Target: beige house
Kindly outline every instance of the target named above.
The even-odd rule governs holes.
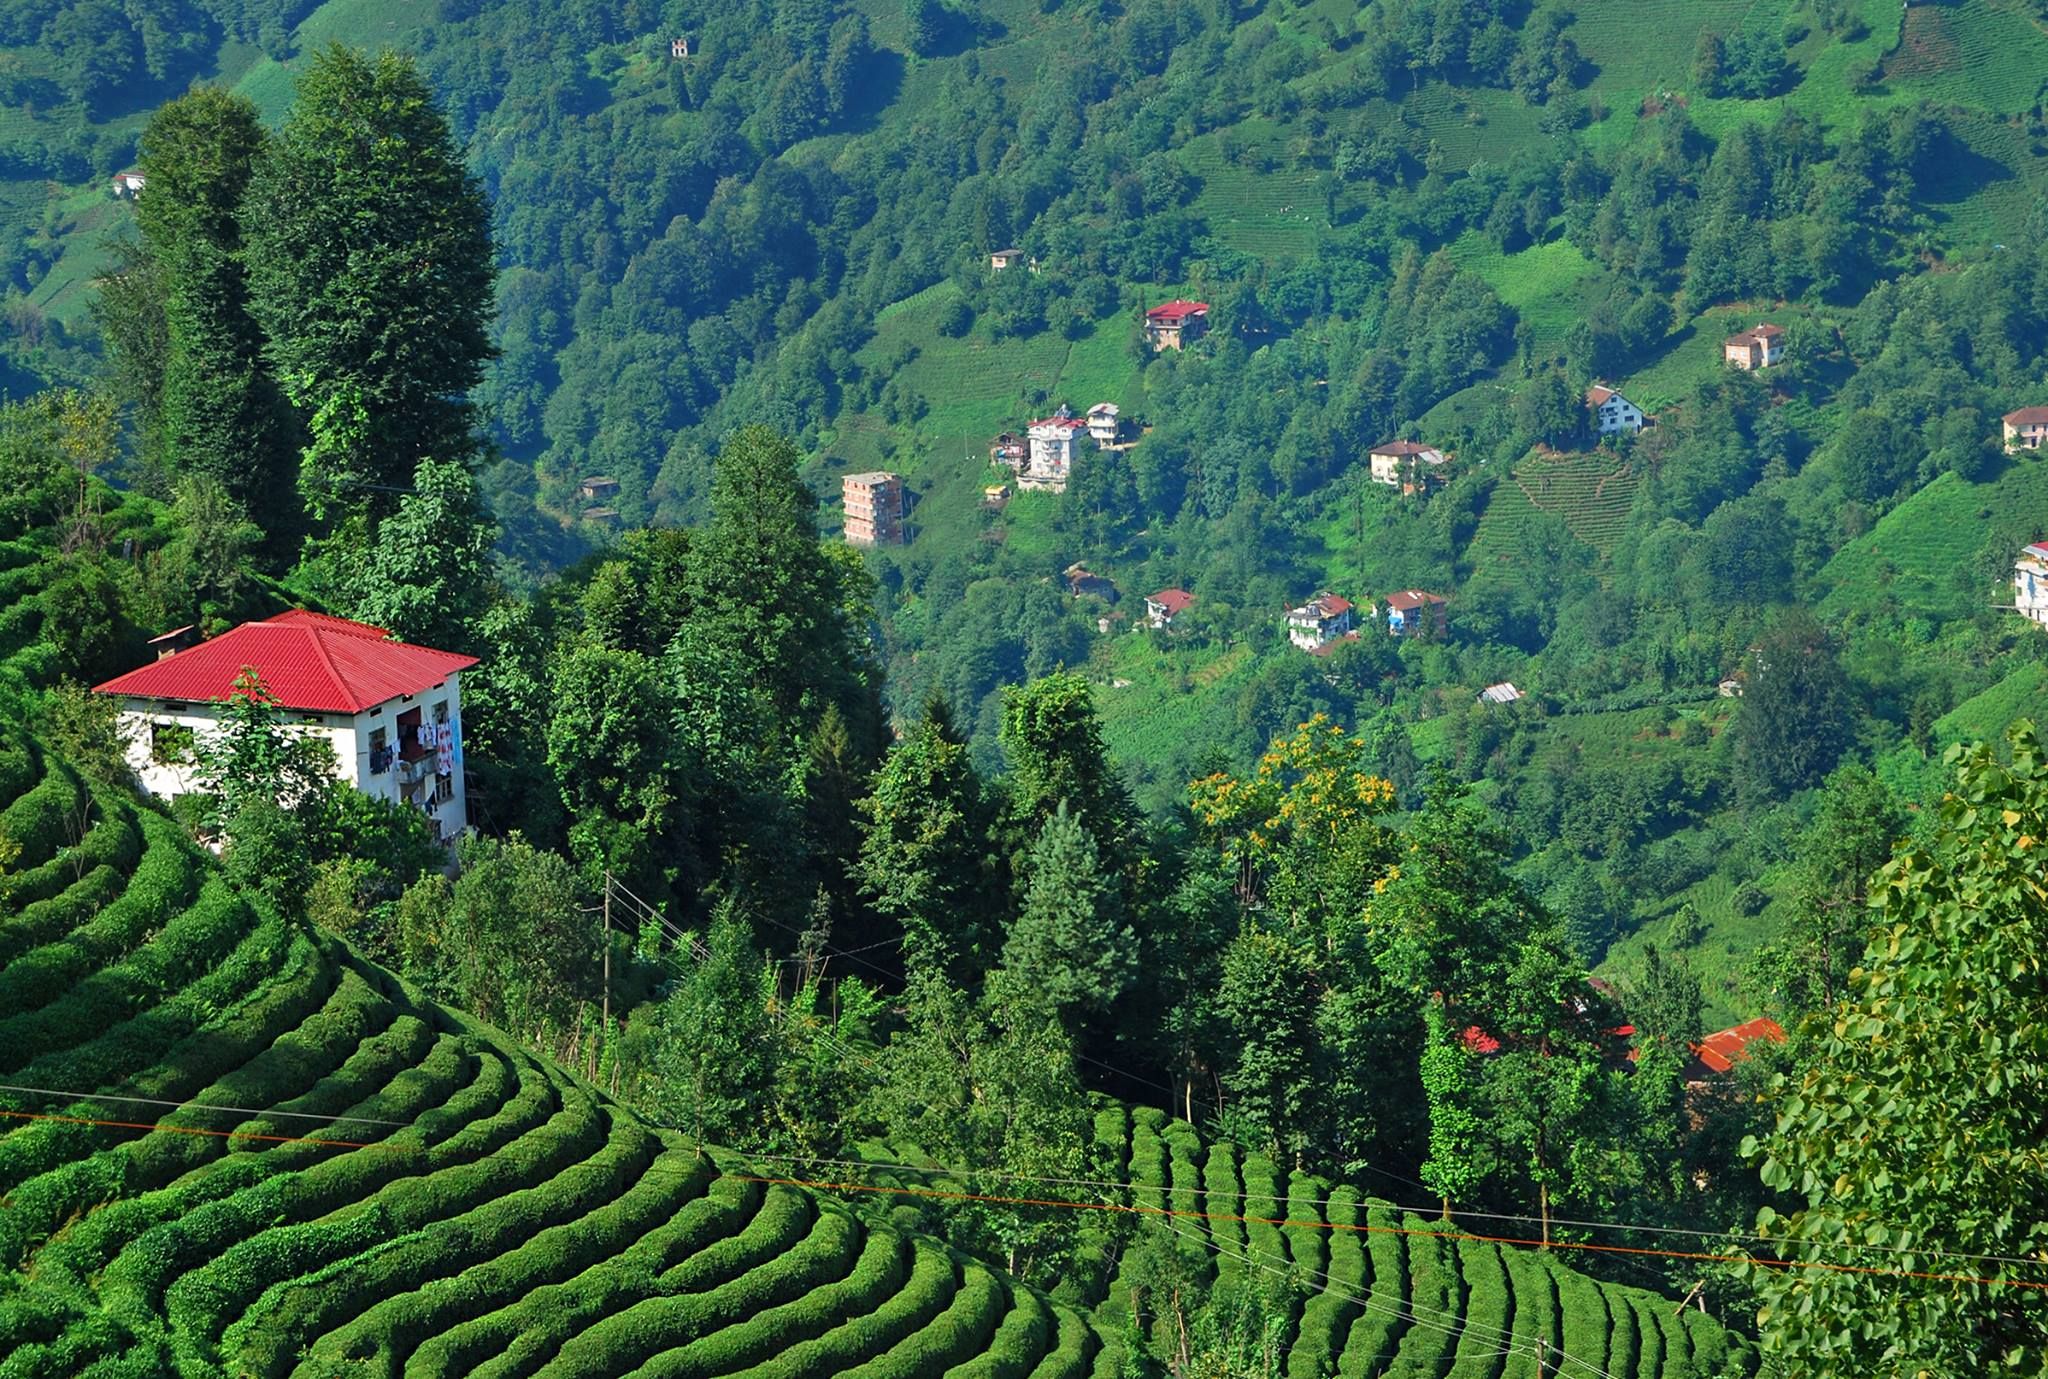
[[[993,251],[990,256],[990,271],[1000,272],[1023,261],[1023,251],[1014,247]]]
[[[1369,453],[1369,473],[1374,482],[1400,488],[1405,494],[1426,493],[1442,485],[1446,457],[1441,450],[1410,440],[1391,440],[1374,446]]]
[[[2039,449],[2048,438],[2048,406],[2034,406],[2016,410],[2002,417],[2003,440],[2007,449]]]
[[[1145,330],[1154,350],[1180,349],[1200,338],[1208,330],[1210,305],[1205,302],[1177,299],[1147,311],[1145,319]]]
[[[1756,370],[1776,365],[1781,361],[1784,349],[1782,328],[1767,322],[1724,340],[1724,362],[1734,367],[1746,370]]]

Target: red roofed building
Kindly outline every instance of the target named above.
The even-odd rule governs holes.
[[[1145,601],[1148,624],[1156,629],[1169,626],[1174,618],[1191,606],[1195,601],[1194,596],[1178,588],[1169,588],[1147,597]]]
[[[2010,450],[2023,449],[2040,449],[2048,439],[2048,406],[2034,406],[2019,409],[2003,416],[2002,423],[2004,445]]]
[[[1758,1017],[1706,1036],[1693,1047],[1694,1059],[1687,1072],[1688,1081],[1702,1081],[1728,1074],[1735,1065],[1750,1056],[1750,1047],[1759,1040],[1781,1045],[1787,1039],[1783,1029],[1770,1017]]]
[[[1730,337],[1724,341],[1724,362],[1742,370],[1757,370],[1778,364],[1784,355],[1783,328],[1769,323],[1761,323],[1751,329]]]
[[[1427,628],[1441,633],[1445,623],[1447,600],[1442,596],[1424,591],[1410,589],[1386,595],[1389,634],[1395,636],[1413,636],[1419,634]]]
[[[1352,633],[1354,605],[1344,598],[1323,592],[1302,605],[1287,611],[1286,622],[1290,642],[1298,648],[1313,652]],[[1366,616],[1372,616],[1374,610],[1369,609]]]
[[[466,825],[466,802],[462,776],[459,675],[478,663],[475,657],[394,641],[384,628],[303,610],[294,610],[269,620],[247,623],[96,686],[95,691],[121,700],[119,719],[131,766],[145,791],[166,799],[198,789],[193,744],[219,730],[220,714],[245,670],[253,670],[282,719],[304,733],[325,740],[334,752],[336,777],[369,794],[411,804],[431,817],[441,838],[453,839]]]
[[[1146,312],[1145,329],[1154,350],[1179,349],[1199,338],[1207,332],[1209,303],[1176,299]]]

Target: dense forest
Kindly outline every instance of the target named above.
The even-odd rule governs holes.
[[[596,1082],[650,1122],[764,1162],[943,1166],[958,1197],[867,1204],[1126,1332],[1131,1372],[1277,1374],[1267,1336],[1309,1334],[1301,1267],[1276,1291],[1161,1237],[1075,1230],[1089,1186],[1138,1174],[1137,1107],[1282,1184],[1289,1173],[1580,1252],[1575,1268],[1708,1307],[1784,1374],[2038,1369],[2041,1285],[1978,1272],[2038,1259],[2040,1215],[2015,1141],[2039,1078],[2029,949],[2041,764],[2025,718],[2048,701],[2037,628],[2010,610],[2012,559],[2048,526],[2048,473],[1999,418],[2048,401],[2048,70],[1988,53],[2048,54],[2044,15],[2022,2],[1685,6],[1678,57],[1646,59],[1611,6],[1489,3],[605,6],[77,4],[6,6],[0,160],[23,188],[139,173],[142,192],[17,198],[0,253],[14,323],[0,431],[0,665],[9,711],[91,803],[126,790],[109,707],[83,688],[143,662],[147,637],[310,605],[481,659],[463,686],[470,837],[448,870],[419,816],[332,785],[255,683],[172,815],[268,924],[333,943]],[[1084,452],[1065,491],[983,502],[993,434],[1108,399],[1133,420],[1134,444]],[[1444,595],[1444,620],[1300,651],[1281,615],[1319,590],[1373,607],[1394,589]],[[837,538],[840,475],[874,468],[908,476],[910,541],[864,552]],[[84,825],[45,801],[0,813],[0,887],[87,852]],[[1708,1030],[1759,1015],[1791,1032],[1712,1079],[1693,1060]],[[1397,436],[1449,453],[1440,485],[1374,483],[1367,454]],[[1205,337],[1155,351],[1143,313],[1174,296],[1211,303]],[[1584,398],[1600,382],[1652,414],[1645,429],[1602,434]],[[1783,362],[1731,369],[1720,340],[1772,321]],[[8,973],[42,971],[40,915],[7,942]],[[1287,1372],[1380,1372],[1340,1353],[1286,1357]],[[1133,611],[1166,587],[1193,599],[1167,626]],[[390,52],[325,43],[375,18]]]

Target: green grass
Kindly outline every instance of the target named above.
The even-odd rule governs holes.
[[[1205,135],[1192,140],[1179,151],[1180,162],[1202,182],[1193,209],[1217,238],[1234,249],[1270,260],[1305,256],[1313,250],[1319,233],[1330,225],[1316,170],[1292,167],[1285,132],[1263,121],[1245,121],[1233,134],[1249,151],[1235,166],[1225,161],[1217,135]]]
[[[77,1089],[63,1098],[9,1092],[6,1107],[72,1115],[76,1121],[9,1121],[0,1133],[0,1259],[11,1289],[0,1315],[0,1355],[22,1372],[77,1373],[119,1361],[123,1372],[450,1372],[619,1374],[684,1357],[719,1372],[763,1364],[788,1379],[844,1374],[920,1376],[971,1364],[990,1374],[1060,1372],[1114,1347],[1089,1320],[971,1262],[800,1191],[734,1179],[730,1162],[638,1120],[589,1086],[455,1012],[433,1007],[343,947],[252,909],[174,825],[109,796],[74,852],[60,857],[63,819],[80,782],[16,734],[0,732],[0,820],[17,844],[0,909],[0,1072],[11,1082]],[[307,1141],[191,1134],[192,1130],[292,1136],[304,1128],[282,1112],[358,1116]],[[181,1104],[126,1130],[88,1122],[139,1117],[103,1091]]]
[[[1506,256],[1478,231],[1468,231],[1449,247],[1450,256],[1462,267],[1481,276],[1533,331],[1537,355],[1547,357],[1560,353],[1568,331],[1585,316],[1589,286],[1601,270],[1570,241],[1560,238]]]
[[[1903,96],[2002,114],[2020,114],[2032,108],[2048,79],[2048,34],[2023,0],[1973,0],[1963,5],[1915,4],[1904,12],[1902,41],[1884,63],[1885,82]]]
[[[1870,531],[1844,545],[1823,569],[1817,582],[1829,591],[1818,605],[1823,617],[1919,615],[1937,619],[1967,618],[1998,600],[2010,604],[2010,559],[2027,535],[2048,529],[2048,465],[2035,457],[2012,460],[1999,476],[1974,484],[1953,474],[1942,474],[1885,515]],[[2001,533],[2022,532],[2011,554],[1986,548]]]

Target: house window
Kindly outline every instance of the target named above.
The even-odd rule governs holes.
[[[151,724],[150,760],[155,764],[166,765],[184,764],[192,760],[196,743],[195,731],[191,726],[158,721]]]
[[[437,724],[446,724],[448,720],[448,702],[444,700],[433,704],[433,721]]]
[[[371,730],[369,738],[369,769],[371,774],[380,774],[389,769],[395,755],[389,745],[388,730],[382,726]]]
[[[437,776],[436,780],[434,796],[437,803],[447,803],[453,800],[453,781],[451,776]]]

